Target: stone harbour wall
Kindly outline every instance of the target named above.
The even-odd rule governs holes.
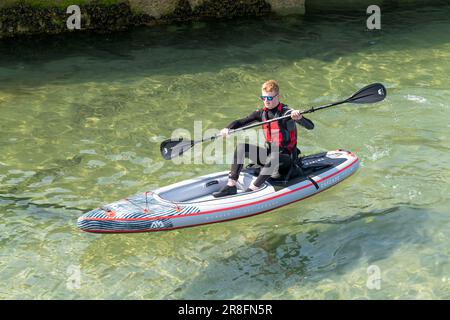
[[[67,21],[75,11],[66,12],[69,6],[76,5],[80,10],[79,21],[81,30],[93,30],[97,32],[108,32],[127,29],[132,26],[143,25],[153,26],[152,25],[203,19],[218,19],[267,15],[272,14],[286,15],[293,14],[305,14],[332,10],[343,11],[362,10],[371,4],[402,6],[412,6],[418,4],[429,4],[435,2],[449,2],[449,0],[325,0],[0,0],[0,38],[9,37],[24,34],[59,33],[72,31],[67,25]]]

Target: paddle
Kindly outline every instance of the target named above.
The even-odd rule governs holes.
[[[386,89],[381,83],[373,83],[361,89],[347,99],[314,108],[313,107],[305,111],[302,111],[301,114],[311,113],[319,110],[346,103],[362,104],[369,103],[373,103],[381,101],[386,97]],[[184,153],[196,144],[208,141],[212,141],[221,136],[219,132],[218,134],[196,141],[186,140],[182,138],[174,139],[168,139],[162,142],[160,148],[161,154],[165,160],[169,160]],[[268,123],[290,117],[292,116],[288,114],[283,116],[266,121],[253,124],[229,131],[229,134],[231,134]]]

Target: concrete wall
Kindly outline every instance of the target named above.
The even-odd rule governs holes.
[[[355,12],[364,12],[369,5],[379,5],[383,9],[405,8],[403,9],[418,7],[418,6],[433,5],[450,4],[450,0],[306,0],[306,13],[333,12],[346,12],[350,13]]]
[[[273,13],[281,15],[339,11],[352,12],[350,11],[364,12],[368,5],[377,4],[382,7],[387,6],[409,7],[419,5],[439,3],[449,3],[450,0],[295,0],[0,0],[0,38],[22,34],[53,33],[69,32],[65,23],[70,15],[66,13],[67,6],[75,4],[79,6],[82,14],[81,21],[81,30],[94,30],[102,32],[106,32],[124,29],[134,25],[150,25],[206,18],[230,18],[246,16],[259,16]]]
[[[169,23],[175,21],[183,21],[208,17],[217,18],[264,15],[274,11],[282,10],[297,10],[304,7],[304,0],[0,0],[0,37],[13,36],[20,34],[51,33],[67,32],[66,20],[71,16],[65,12],[67,7],[74,4],[79,5],[82,15],[82,29],[86,30],[109,31],[119,30],[135,25],[153,25],[157,23]]]

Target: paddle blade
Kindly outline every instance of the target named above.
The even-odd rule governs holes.
[[[189,149],[194,145],[194,142],[190,140],[183,140],[183,138],[180,138],[176,139],[169,139],[162,142],[160,146],[160,151],[162,156],[165,160],[169,160],[173,158],[182,154]]]
[[[378,83],[374,83],[367,86],[361,89],[349,98],[345,101],[347,102],[360,104],[358,103],[373,103],[381,101],[385,98],[387,93],[386,89],[382,84]]]

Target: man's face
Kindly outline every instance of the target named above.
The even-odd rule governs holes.
[[[268,109],[272,109],[279,105],[279,95],[278,93],[273,91],[269,92],[262,90],[262,93],[261,98],[264,102],[264,106],[268,108]],[[272,100],[270,101],[268,100],[272,98]]]

